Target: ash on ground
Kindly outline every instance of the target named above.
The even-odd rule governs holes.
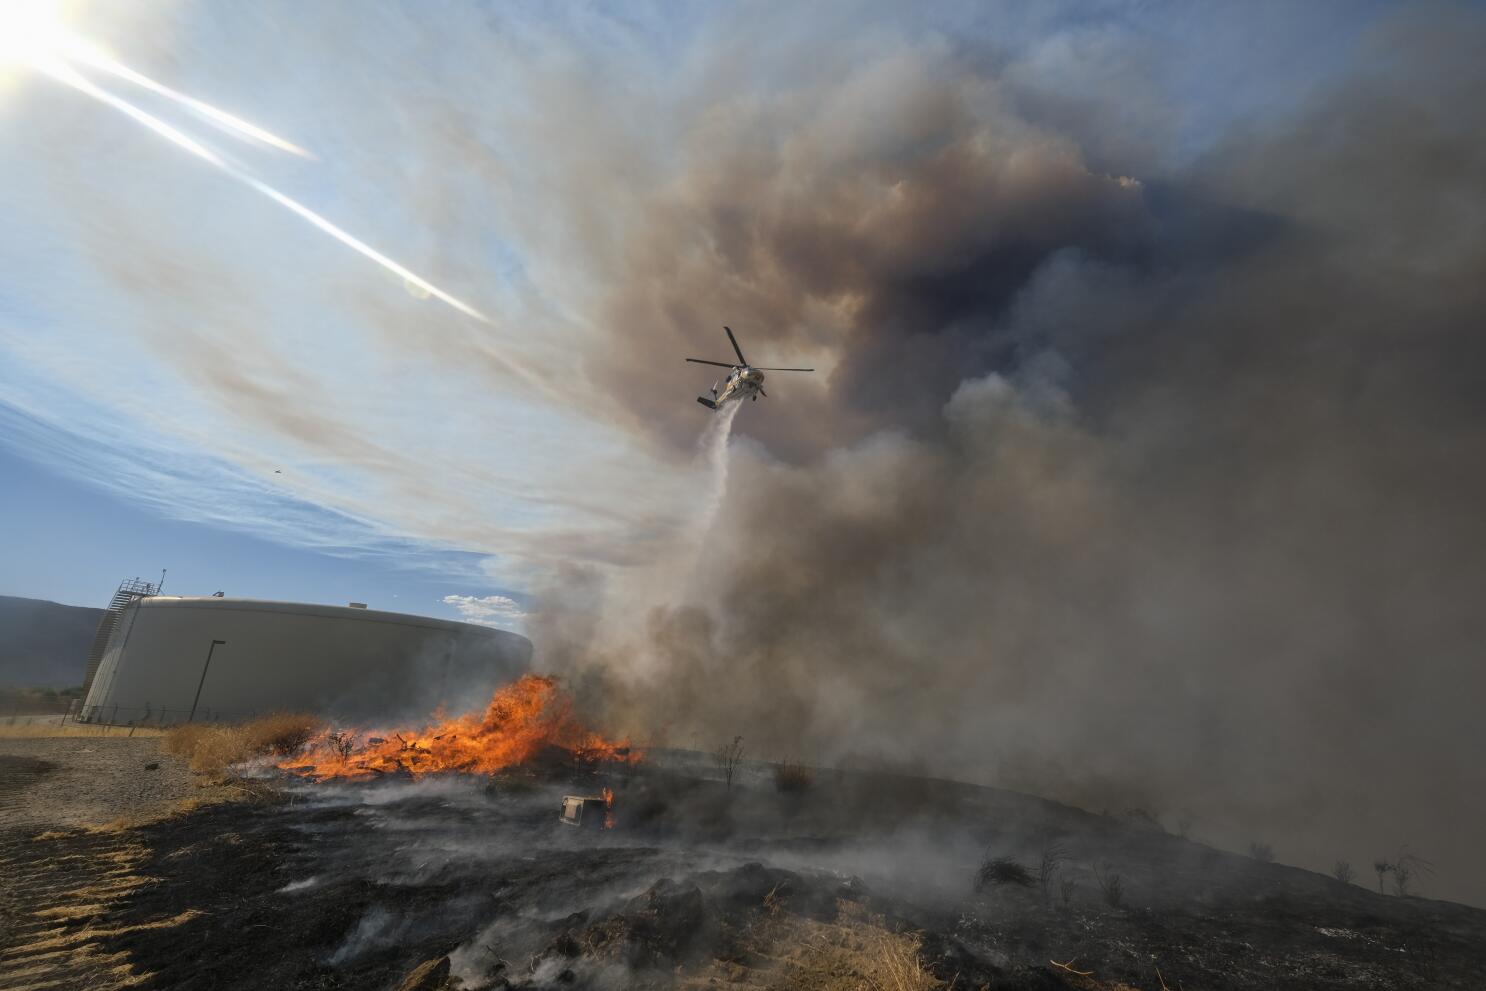
[[[1097,815],[1010,792],[887,774],[823,772],[784,792],[765,779],[727,786],[663,757],[612,776],[569,769],[354,783],[285,781],[250,800],[210,805],[127,830],[37,830],[31,818],[0,834],[6,932],[0,951],[0,985],[183,988],[386,989],[600,987],[981,988],[1478,988],[1486,984],[1486,912],[1422,898],[1388,896],[1313,873],[1217,850],[1167,833],[1140,817]],[[613,829],[575,829],[558,822],[564,794],[598,794],[613,789]],[[13,805],[48,776],[30,764],[4,786]]]

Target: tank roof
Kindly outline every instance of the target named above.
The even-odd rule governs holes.
[[[444,630],[469,635],[516,638],[525,641],[525,637],[510,631],[450,620],[357,607],[213,596],[156,596],[137,598],[133,605],[140,608],[207,609],[314,616],[366,623],[387,623]]]

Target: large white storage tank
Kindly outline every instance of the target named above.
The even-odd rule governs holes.
[[[271,712],[304,711],[355,720],[423,718],[440,706],[453,713],[480,707],[497,687],[527,671],[533,647],[523,636],[475,625],[366,609],[228,598],[151,596],[136,599],[120,613],[80,711],[84,721],[167,724],[188,720],[236,720]]]

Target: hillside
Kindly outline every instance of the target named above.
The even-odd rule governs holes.
[[[87,655],[103,609],[63,605],[50,601],[0,595],[0,690],[20,688],[62,688],[80,685],[85,675]]]

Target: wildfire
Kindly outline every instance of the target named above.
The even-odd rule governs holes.
[[[546,753],[564,753],[580,763],[597,764],[603,762],[634,763],[640,756],[626,741],[611,741],[583,726],[572,712],[572,701],[553,677],[527,675],[495,692],[483,714],[471,714],[437,722],[420,730],[380,733],[366,737],[366,747],[359,746],[359,736],[337,732],[320,737],[305,754],[281,762],[278,767],[318,780],[333,778],[362,778],[385,774],[410,774],[414,776],[443,772],[492,773],[527,762]]]

